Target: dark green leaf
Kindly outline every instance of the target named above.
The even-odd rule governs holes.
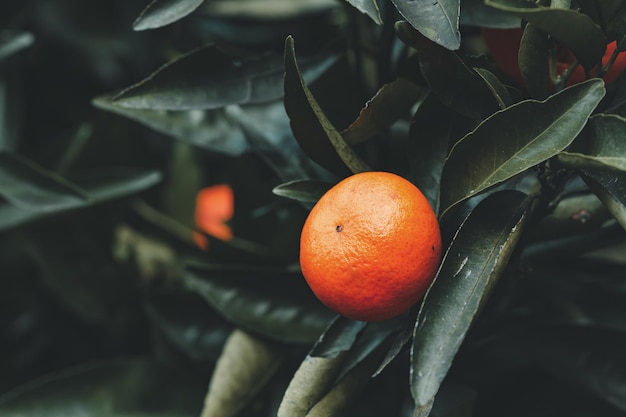
[[[626,411],[626,395],[623,388],[626,383],[626,358],[623,353],[626,349],[626,332],[586,326],[563,326],[549,327],[528,332],[518,342],[540,365],[565,383],[571,384],[591,392],[623,411]]]
[[[607,169],[621,171],[626,171],[626,142],[623,137],[626,137],[626,118],[621,117],[613,114],[599,114],[589,119],[589,148],[585,150],[585,154],[564,152],[557,155],[558,161],[565,166],[574,168]]]
[[[474,68],[474,70],[483,80],[486,84],[496,100],[500,109],[504,109],[513,103],[513,100],[508,90],[493,73],[483,68]]]
[[[63,210],[86,204],[89,199],[88,195],[76,185],[71,182],[23,157],[6,152],[0,152],[0,196],[16,207],[36,212],[49,212]]]
[[[615,16],[624,4],[624,0],[577,0],[577,3],[580,7],[582,12],[590,16],[602,27],[606,26]]]
[[[314,97],[303,79],[296,61],[293,37],[289,36],[285,43],[285,76],[284,80],[285,100],[285,107],[289,116],[293,132],[298,142],[306,154],[319,164],[334,172],[346,176],[346,167],[354,173],[371,170],[360,157],[345,141],[341,135],[328,119]]]
[[[289,181],[309,177],[311,165],[302,150],[294,139],[282,99],[281,100],[275,102],[255,105],[239,106],[228,106],[225,110],[226,116],[240,126],[251,149],[262,157],[273,170],[281,181]]]
[[[159,28],[177,21],[191,13],[202,4],[205,0],[153,0],[142,12],[133,24],[133,29],[137,31]]]
[[[382,20],[377,2],[377,0],[345,0],[349,3],[363,13],[367,14],[374,22],[378,24],[383,24]]]
[[[326,182],[315,180],[294,180],[274,187],[273,192],[274,194],[292,199],[298,201],[308,203],[314,203],[333,185]]]
[[[352,320],[338,315],[329,325],[328,327],[320,337],[308,355],[312,357],[335,357],[341,353],[348,351],[353,347],[358,336],[368,323]]]
[[[371,100],[367,102],[365,106],[361,111],[357,119],[347,128],[341,132],[344,139],[348,144],[353,145],[360,143],[370,138],[388,127],[404,115],[409,115],[411,109],[417,102],[422,91],[416,84],[404,78],[399,78],[394,81],[384,85]]]
[[[273,339],[295,343],[314,343],[335,315],[318,301],[307,286],[299,271],[285,268],[268,268],[249,266],[234,267],[206,266],[188,266],[185,271],[184,280],[187,287],[201,295],[211,305],[230,322],[249,330],[260,333]]]
[[[434,95],[430,94],[418,109],[413,119],[409,132],[408,148],[410,167],[410,178],[427,198],[434,210],[438,213],[439,207],[440,179],[445,159],[448,151],[453,122],[458,120],[458,116],[442,105]],[[442,119],[450,120],[450,123],[441,123]]]
[[[460,5],[460,0],[391,0],[399,12],[407,22],[424,36],[439,45],[449,50],[455,50],[459,48],[461,43],[461,35],[459,29]]]
[[[420,66],[422,73],[441,102],[463,115],[481,120],[498,110],[498,105],[488,86],[480,76],[463,62],[457,54],[434,43],[422,35],[405,22],[397,22],[395,27],[399,38],[405,43],[418,51],[420,58]]]
[[[594,79],[565,89],[543,101],[526,100],[515,104],[494,114],[483,122],[454,146],[444,165],[441,182],[441,205],[445,211],[466,199],[505,181],[533,166],[554,156],[570,145],[585,125],[589,116],[606,93],[602,80]]]
[[[76,209],[97,204],[113,199],[136,193],[152,186],[160,181],[161,175],[158,171],[128,170],[118,168],[110,171],[106,170],[93,172],[76,179],[75,182],[90,195],[90,200],[85,200],[76,205],[65,207],[59,207],[55,210],[46,212],[26,210],[7,203],[0,202],[0,230],[5,230],[27,222],[36,220],[71,209]]]
[[[510,14],[485,5],[484,0],[464,0],[461,8],[460,23],[463,26],[468,26],[492,28],[506,29],[517,28],[521,27],[521,22],[520,18]]]
[[[520,48],[518,54],[518,58],[520,74],[528,91],[531,98],[538,99],[545,99],[549,94],[549,82],[550,78],[549,69],[549,54],[550,43],[548,35],[533,24],[529,23],[525,27],[520,43]]]
[[[247,56],[224,51],[212,43],[194,50],[166,64],[144,80],[124,90],[114,98],[114,103],[120,106],[139,109],[182,110],[215,109],[234,104],[256,103],[273,101],[283,97],[283,59],[280,54],[269,52],[258,55]],[[312,81],[329,68],[338,58],[334,55],[325,55],[303,60],[303,77],[308,81]]]
[[[575,55],[584,67],[590,69],[600,62],[606,48],[607,40],[602,31],[589,16],[574,10],[536,6],[533,2],[522,0],[486,0],[486,4],[495,8],[512,13],[519,17],[528,21],[544,32],[553,36],[569,48]]]
[[[26,32],[10,31],[4,30],[0,32],[0,61],[1,61],[14,54],[22,50],[31,46],[35,40],[33,34]]]
[[[611,213],[626,231],[626,173],[622,172],[612,172],[604,170],[592,169],[583,169],[581,172],[584,179],[591,189],[605,205]]]
[[[137,359],[135,360],[121,360],[85,365],[45,377],[18,388],[0,397],[0,414],[4,417],[71,417],[80,415],[85,416],[112,417],[134,417],[146,415],[157,415],[161,417],[195,417],[199,415],[207,383],[194,377],[192,373],[171,369],[147,360]]]
[[[214,363],[221,354],[225,342],[232,330],[232,326],[220,318],[205,301],[195,294],[184,292],[186,293],[164,294],[152,297],[146,301],[145,308],[146,314],[157,338],[163,343],[173,347],[176,351],[182,353],[196,363]]]
[[[508,190],[496,193],[483,200],[466,219],[458,230],[442,261],[442,265],[433,284],[426,294],[417,319],[412,350],[412,371],[411,388],[418,410],[431,404],[470,326],[493,286],[506,267],[509,259],[518,242],[527,219],[532,198],[520,192]]]
[[[296,21],[304,16],[321,14],[341,7],[341,4],[334,0],[299,1],[287,0],[240,0],[236,1],[228,0],[212,0],[207,2],[201,9],[201,13],[207,16],[214,17],[223,21],[226,19],[232,20],[237,19],[244,20],[247,26],[254,27],[253,22],[265,20],[275,23],[276,21],[287,20],[291,20]],[[252,42],[249,38],[246,42]]]

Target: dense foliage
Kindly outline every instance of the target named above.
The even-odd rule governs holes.
[[[513,0],[153,0],[149,5],[137,0],[30,0],[0,5],[0,416],[128,417],[333,416],[621,416],[626,410],[626,308],[626,75],[603,81],[626,47],[626,2],[622,0],[537,1]],[[329,187],[350,174],[369,170],[394,171],[418,185],[438,213],[446,250],[437,278],[420,304],[398,318],[378,323],[363,323],[336,316],[314,299],[297,266],[299,233],[310,207]],[[228,221],[229,233],[217,237],[197,223],[196,198],[203,188],[225,183],[234,191],[234,215]],[[523,29],[517,58],[520,80],[498,67],[481,34],[484,29]],[[568,49],[567,62],[561,62],[556,47]],[[568,79],[581,66],[585,79]]]

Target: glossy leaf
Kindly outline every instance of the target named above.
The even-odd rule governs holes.
[[[422,35],[405,22],[398,22],[395,26],[399,38],[406,44],[416,49],[419,54],[421,71],[437,97],[446,105],[458,112],[469,117],[481,120],[498,110],[498,104],[488,86],[480,76],[463,62],[457,54],[434,43]]]
[[[535,165],[552,157],[569,146],[586,124],[588,118],[605,94],[604,84],[601,80],[593,79],[566,89],[542,101],[524,100],[496,113],[484,121],[457,143],[451,151],[444,165],[441,182],[441,202],[444,212],[464,200],[503,182]]]
[[[605,170],[592,169],[585,169],[581,170],[583,178],[592,190],[604,204],[622,227],[626,230],[626,172],[612,172]]]
[[[460,23],[463,26],[468,26],[494,28],[505,29],[518,28],[522,25],[519,18],[506,12],[501,11],[485,5],[484,0],[464,0],[461,8]]]
[[[297,343],[314,343],[335,315],[318,301],[307,286],[299,272],[287,269],[249,266],[234,267],[218,266],[190,266],[185,269],[184,280],[186,286],[203,297],[207,302],[229,321],[245,329],[260,333],[275,340]]]
[[[410,167],[410,178],[427,198],[431,206],[437,213],[439,210],[440,178],[449,147],[453,121],[458,120],[458,116],[441,104],[437,98],[431,93],[418,109],[413,119],[409,132],[408,148]],[[440,123],[441,117],[449,119],[452,123]]]
[[[504,109],[513,103],[513,100],[508,90],[492,72],[483,68],[474,68],[473,70],[481,77],[492,93],[497,102],[500,109]]]
[[[322,416],[335,415],[342,410],[351,398],[361,390],[374,373],[388,347],[395,328],[395,322],[367,324],[339,318],[332,323],[313,349],[300,366],[290,383],[280,406],[279,417]]]
[[[137,31],[159,28],[168,25],[181,19],[191,13],[202,4],[205,0],[153,0],[142,12],[133,24],[133,29]]]
[[[240,19],[250,21],[254,21],[267,20],[274,23],[278,20],[296,20],[304,16],[321,14],[341,7],[341,4],[335,0],[300,1],[286,0],[240,0],[236,1],[228,0],[212,0],[205,3],[201,10],[201,14],[205,16],[215,17],[222,20],[231,19]],[[252,26],[249,21],[246,26]],[[247,39],[247,43],[253,40]]]
[[[341,135],[327,118],[306,84],[296,61],[294,41],[290,35],[285,41],[285,76],[284,80],[285,98],[285,108],[290,119],[293,132],[296,139],[306,154],[312,159],[332,172],[347,175],[346,167],[353,173],[371,170],[360,157],[345,141]]]
[[[157,171],[147,170],[127,170],[119,168],[112,171],[103,170],[84,175],[74,181],[91,197],[76,206],[59,207],[55,210],[44,212],[36,210],[26,210],[4,202],[0,202],[0,231],[15,227],[25,223],[63,212],[70,209],[76,209],[86,207],[136,193],[153,186],[161,180],[161,174]]]
[[[508,190],[496,193],[483,200],[471,213],[461,225],[445,255],[435,280],[426,294],[418,315],[412,348],[411,389],[418,409],[428,407],[432,402],[460,346],[480,307],[486,300],[493,286],[506,267],[523,231],[532,198],[520,192]]]
[[[294,180],[277,186],[272,190],[274,194],[305,203],[316,203],[326,191],[331,188],[332,184],[316,180]]]
[[[572,384],[596,395],[618,408],[623,412],[626,411],[626,395],[623,388],[626,383],[626,360],[623,353],[626,348],[626,332],[605,328],[567,325],[549,327],[528,332],[518,342],[532,357],[537,363],[566,384]]]
[[[172,369],[149,360],[135,359],[133,360],[118,360],[85,365],[47,376],[11,391],[0,397],[0,414],[4,417],[67,417],[80,415],[106,417],[135,417],[145,415],[153,415],[157,409],[159,417],[195,417],[199,415],[203,396],[206,389],[206,381],[200,381],[188,372]]]
[[[14,54],[24,49],[30,47],[34,43],[35,39],[33,34],[29,32],[23,32],[3,30],[0,33],[0,61],[1,61]]]
[[[584,153],[576,153],[564,152],[557,155],[559,163],[572,168],[608,169],[620,171],[626,171],[626,142],[623,140],[626,135],[626,118],[611,114],[599,114],[590,118],[589,123],[589,146]]]
[[[337,316],[329,325],[328,327],[320,337],[312,349],[309,355],[313,357],[335,357],[341,353],[349,350],[353,347],[358,336],[365,327],[367,323],[346,318],[342,316]]]
[[[240,106],[236,105],[225,107],[225,113],[227,118],[238,124],[244,133],[250,150],[259,154],[274,171],[281,181],[290,181],[310,177],[311,165],[293,137],[287,115],[282,100],[276,102],[253,105]]]
[[[375,23],[379,24],[383,23],[378,5],[376,0],[345,0],[350,4],[363,13],[368,15]]]
[[[284,68],[283,59],[280,54],[269,52],[257,55],[246,56],[225,51],[212,43],[194,50],[166,64],[142,81],[120,92],[114,99],[115,104],[125,107],[139,109],[172,110],[193,110],[222,108],[228,105],[267,102],[277,100],[283,96],[283,78]],[[329,68],[338,58],[333,55],[303,59],[303,77],[309,82],[315,79]]]
[[[345,356],[345,352],[342,352],[335,356],[327,357],[313,356],[307,355],[298,368],[290,381],[279,406],[277,417],[306,417],[313,406],[319,402],[333,385]]]
[[[383,85],[372,99],[368,101],[356,120],[347,128],[341,133],[345,141],[349,144],[354,145],[362,142],[372,137],[388,127],[403,116],[409,114],[411,109],[417,102],[422,89],[412,82],[404,78],[399,78],[394,81]]]
[[[486,0],[486,4],[500,10],[512,13],[519,17],[528,21],[544,32],[553,36],[569,48],[585,68],[590,69],[600,62],[606,48],[607,40],[602,31],[589,16],[574,10],[536,6],[533,2],[528,2],[524,0]]]
[[[550,89],[549,82],[550,78],[549,69],[549,55],[550,41],[548,35],[531,22],[525,26],[520,42],[520,48],[518,53],[518,57],[520,74],[531,98],[538,99],[545,99],[549,94]]]
[[[455,50],[460,47],[461,39],[461,35],[459,29],[460,7],[460,0],[392,0],[392,2],[405,20],[414,28],[427,38],[439,45],[449,50]]]
[[[624,4],[624,0],[577,0],[577,3],[580,7],[582,12],[593,18],[597,23],[603,27],[605,26],[615,17],[619,10]]]
[[[90,199],[86,192],[74,184],[57,174],[48,170],[21,156],[6,152],[0,152],[0,196],[16,207],[37,212],[47,212],[63,210],[85,204]]]

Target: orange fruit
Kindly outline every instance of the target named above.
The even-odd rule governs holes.
[[[196,226],[202,231],[219,239],[226,240],[232,239],[233,235],[232,230],[226,222],[232,218],[234,214],[234,193],[231,187],[226,184],[219,184],[204,188],[198,192],[196,199],[195,220]],[[194,239],[196,243],[200,248],[205,249],[208,247],[208,242],[205,236],[199,233],[194,233]]]
[[[305,279],[315,295],[330,309],[351,319],[372,322],[385,320],[398,316],[420,300],[435,277],[441,258],[441,234],[436,216],[428,201],[417,187],[402,177],[388,172],[366,172],[353,175],[341,181],[324,194],[309,213],[302,230],[300,244],[300,266]]]
[[[519,69],[518,54],[523,32],[520,28],[508,29],[503,29],[481,28],[481,34],[490,53],[494,61],[503,72],[521,85],[523,85],[523,80]],[[575,61],[576,57],[565,45],[558,43],[557,45],[555,66],[557,75],[562,75]],[[604,81],[608,85],[616,81],[626,68],[626,53],[619,53],[615,61],[609,70],[603,77]],[[580,65],[573,70],[566,83],[567,87],[581,82],[587,79],[584,68]],[[617,43],[615,41],[608,43],[602,61],[602,65],[606,65],[617,47]]]

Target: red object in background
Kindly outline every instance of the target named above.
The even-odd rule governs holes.
[[[523,83],[518,63],[518,55],[522,34],[522,29],[501,29],[481,28],[481,34],[494,61],[505,74],[522,85]],[[558,75],[562,74],[574,61],[575,57],[573,53],[563,45],[557,44],[557,58],[556,67]],[[604,75],[603,79],[607,85],[612,83],[623,73],[626,68],[626,53],[620,53],[608,73]],[[572,73],[565,85],[569,86],[586,80],[585,72],[583,67],[579,65]],[[616,47],[615,41],[608,44],[601,63],[606,66]]]
[[[227,222],[234,216],[234,193],[231,187],[225,184],[219,184],[204,188],[198,192],[196,199],[195,222],[198,229],[206,233],[219,239],[226,240],[232,239],[233,233]],[[197,245],[203,249],[207,249],[208,243],[206,236],[196,232],[194,235],[194,239]]]

